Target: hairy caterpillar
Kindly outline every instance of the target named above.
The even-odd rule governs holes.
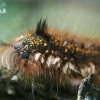
[[[98,45],[82,43],[80,43],[77,41],[73,39],[68,39],[68,38],[50,35],[52,33],[49,33],[46,20],[42,20],[42,18],[38,23],[35,32],[30,35],[31,36],[23,37],[17,41],[13,42],[4,52],[1,59],[2,65],[4,66],[8,69],[13,73],[19,74],[23,79],[28,81],[30,83],[35,82],[44,84],[45,86],[50,88],[51,86],[54,87],[60,88],[62,87],[66,89],[67,88],[70,86],[69,90],[75,92],[80,83],[83,78],[92,73],[96,75],[98,75],[98,80],[99,78],[99,66],[100,60],[99,62],[100,56],[100,46]]]

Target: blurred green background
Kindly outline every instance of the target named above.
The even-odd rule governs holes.
[[[0,39],[2,39],[4,41],[8,41],[16,37],[30,29],[32,29],[36,27],[36,23],[38,22],[40,18],[44,18],[43,19],[47,18],[47,19],[49,26],[56,28],[60,30],[70,31],[71,33],[83,36],[92,37],[97,39],[100,34],[100,0],[1,0],[0,3],[1,5],[3,1],[5,3],[6,13],[4,14],[0,13]],[[3,8],[1,7],[0,7],[1,9]]]

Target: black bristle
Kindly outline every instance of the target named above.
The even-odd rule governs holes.
[[[38,35],[41,31],[41,24],[42,20],[41,18],[37,25],[36,32]]]
[[[41,36],[45,36],[46,34],[45,35],[47,27],[46,20],[47,19],[44,20],[40,19],[40,20],[37,25],[36,32],[37,35]]]
[[[43,20],[43,22],[41,26],[41,32],[44,33],[45,33],[47,28],[46,20],[47,19]]]

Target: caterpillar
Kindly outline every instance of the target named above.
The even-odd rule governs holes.
[[[50,88],[52,85],[53,89],[54,87],[68,89],[73,92],[77,92],[77,88],[80,84],[82,79],[86,77],[88,75],[92,73],[99,79],[99,74],[100,68],[99,70],[100,60],[99,62],[100,56],[100,47],[99,45],[89,44],[81,42],[78,41],[73,38],[74,39],[69,39],[67,36],[65,37],[56,36],[51,34],[48,29],[47,24],[47,20],[40,19],[40,20],[37,25],[36,30],[33,32],[32,32],[30,36],[23,37],[23,36],[17,41],[13,42],[4,52],[2,55],[1,61],[3,66],[7,68],[11,73],[15,74],[19,74],[22,79],[27,80],[27,82],[32,83],[33,81],[37,83],[41,83]]]

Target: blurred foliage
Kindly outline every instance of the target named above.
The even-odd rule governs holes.
[[[6,73],[9,73],[5,71],[4,70],[3,68],[1,71],[0,69],[0,99],[3,100],[33,100],[32,88],[30,87],[25,86],[27,87],[24,86],[26,85],[23,85],[23,81],[21,79],[13,80],[12,79],[13,75],[11,78],[11,75]],[[68,91],[60,90],[58,90],[58,93],[56,89],[52,89],[50,90],[49,88],[49,90],[45,88],[45,86],[39,83],[35,83],[35,85],[34,96],[35,100],[76,100],[76,94],[73,94]]]

